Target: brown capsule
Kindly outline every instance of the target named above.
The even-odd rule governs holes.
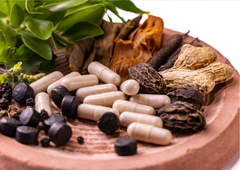
[[[165,83],[162,76],[153,68],[147,64],[145,63],[141,63],[133,67],[130,67],[128,73],[129,71],[130,78],[135,79],[139,84],[141,92],[153,94],[158,94],[167,93],[167,91]]]
[[[173,103],[177,101],[181,101],[186,102],[193,104],[196,108],[200,110],[200,109],[204,103],[203,96],[195,89],[191,87],[185,86],[175,86],[177,87],[172,87],[168,92],[167,94],[170,99],[171,99],[171,103]]]
[[[195,131],[199,131],[203,130],[206,124],[205,115],[204,117],[203,113],[199,110],[193,105],[189,103],[185,102],[178,101],[171,104],[167,105],[159,110],[158,113],[159,117],[162,119],[164,126],[168,128],[183,129],[191,129]]]
[[[148,64],[155,69],[158,70],[159,67],[166,62],[167,58],[171,56],[170,55],[180,47],[182,42],[182,36],[179,34],[174,34],[169,40],[167,44],[158,51],[155,54],[149,61]]]

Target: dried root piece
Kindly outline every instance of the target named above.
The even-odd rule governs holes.
[[[191,129],[198,132],[199,131],[203,130],[206,124],[206,122],[205,117],[201,111],[199,110],[193,105],[189,103],[185,102],[178,101],[171,104],[165,106],[158,111],[158,116],[162,119],[164,126],[169,128],[184,129]]]
[[[162,94],[167,93],[167,90],[165,84],[161,75],[154,69],[147,64],[145,63],[140,63],[134,67],[130,67],[129,70],[129,72],[130,78],[134,79],[138,82],[140,86],[140,90],[145,93],[156,94]]]
[[[196,47],[189,44],[185,44],[181,49],[181,51],[179,54],[178,58],[175,63],[172,69],[189,69],[194,70],[205,67],[212,63],[216,61],[217,57],[215,50],[209,47]]]

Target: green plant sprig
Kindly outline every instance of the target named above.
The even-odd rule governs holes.
[[[0,68],[0,74],[1,72],[0,79],[0,84],[4,83],[8,83],[12,86],[13,86],[18,83],[23,82],[27,84],[30,84],[35,81],[41,78],[45,75],[45,73],[41,73],[34,75],[28,75],[21,72],[22,69],[21,68],[22,63],[20,62],[18,62],[18,63],[14,65],[14,67],[8,70],[7,70]]]
[[[121,9],[130,12],[143,14],[148,12],[143,11],[138,8],[129,0],[123,0],[119,1],[111,0],[57,0],[53,1],[25,0],[2,0],[0,8],[0,64],[5,64],[6,68],[10,68],[19,61],[22,61],[22,72],[38,71],[48,73],[52,71],[54,61],[54,57],[51,45],[49,44],[51,39],[56,49],[63,49],[67,47],[67,45],[79,40],[100,35],[103,34],[103,30],[97,25],[102,19],[105,13],[109,10],[118,17],[126,24],[126,22],[119,14],[117,9]],[[112,18],[108,15],[110,21],[112,24]]]

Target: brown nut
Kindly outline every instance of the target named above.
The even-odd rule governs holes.
[[[199,131],[203,130],[206,124],[205,115],[204,117],[203,113],[199,110],[193,105],[189,103],[185,102],[178,101],[171,104],[165,106],[158,111],[158,114],[161,119],[162,119],[164,126],[169,128],[184,129],[191,129],[195,131]]]
[[[167,93],[167,91],[165,83],[162,76],[154,69],[152,67],[145,63],[141,63],[133,67],[130,67],[128,71],[130,76],[130,78],[134,79],[139,83],[140,89],[141,91],[145,93],[156,94]]]
[[[187,102],[193,104],[196,108],[200,110],[200,109],[204,103],[204,101],[202,95],[195,89],[191,87],[185,86],[177,86],[170,89],[167,94],[170,99],[171,99],[171,103],[173,103],[177,101]]]

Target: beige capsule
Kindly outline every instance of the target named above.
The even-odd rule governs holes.
[[[61,85],[61,81],[65,78],[77,76],[78,76],[82,75],[78,72],[72,72],[68,74],[56,81],[48,86],[47,91],[47,92],[51,97],[51,91],[56,87],[60,85]]]
[[[62,73],[58,71],[54,71],[54,72],[49,74],[34,82],[29,85],[33,88],[34,92],[35,97],[39,92],[46,92],[49,85],[63,77],[63,74]]]
[[[96,61],[95,61],[91,63],[90,63],[88,67],[88,72],[95,75],[99,78],[99,80],[103,81],[105,83],[111,83],[117,86],[120,84],[121,80],[120,76],[116,73],[111,70],[107,67],[100,63]]]
[[[103,113],[108,112],[112,112],[116,114],[118,116],[119,116],[119,112],[115,109],[108,107],[103,106],[99,106],[88,104],[83,104],[85,103],[81,104],[80,104],[77,109],[77,117],[86,119],[91,120],[97,121],[98,119]]]
[[[130,80],[127,80],[122,83],[120,87],[121,91],[127,95],[131,96],[137,94],[139,90],[140,86],[139,88],[139,84],[136,80],[132,79],[128,79]]]
[[[150,125],[139,123],[134,122],[129,125],[127,129],[127,132],[129,136],[136,139],[137,140],[150,143],[161,145],[167,145],[171,143],[172,138],[172,134],[169,130],[152,126]]]
[[[135,103],[134,102],[130,102],[125,100],[117,100],[113,103],[112,108],[113,108],[119,111],[119,113],[121,113],[125,111],[128,111],[133,112],[146,114],[151,115],[155,115],[156,113],[155,114],[155,109],[149,106],[144,105]]]
[[[163,123],[160,117],[138,113],[131,112],[125,111],[124,113],[123,111],[119,117],[120,122],[122,126],[126,127],[132,123],[135,122],[151,125],[155,127],[162,128],[163,124]]]
[[[129,101],[141,104],[147,105],[152,107],[156,109],[158,109],[164,107],[166,105],[171,103],[171,102],[170,98],[166,95],[156,94],[137,94],[133,96],[132,96]]]
[[[116,91],[118,90],[116,86],[114,84],[110,83],[106,84],[104,84],[91,86],[87,87],[79,88],[76,92],[76,96],[81,103],[83,101],[85,97],[90,95],[103,93],[107,92]]]
[[[87,96],[83,101],[83,103],[96,105],[100,105],[104,106],[111,107],[116,100],[120,99],[125,100],[126,97],[125,96],[123,92],[119,91],[115,91],[111,92],[108,92],[99,94],[91,95]]]
[[[50,97],[47,93],[43,92],[38,93],[35,97],[35,110],[39,112],[40,113],[44,108],[45,112],[46,110],[49,116],[52,114],[51,104],[51,100]]]
[[[61,85],[62,85],[68,89],[69,91],[73,91],[78,89],[82,87],[93,86],[93,85],[97,85],[99,82],[98,78],[94,75],[92,74],[88,74],[90,75],[84,75],[71,77],[65,78],[61,81]]]

